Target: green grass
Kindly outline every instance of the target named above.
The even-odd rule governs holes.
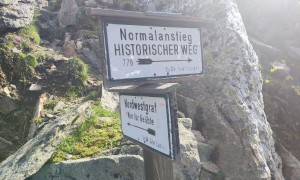
[[[17,33],[20,35],[31,41],[36,44],[40,44],[41,39],[39,35],[38,24],[40,14],[40,10],[39,9],[35,9],[34,14],[33,20],[31,24],[25,27],[21,28],[19,32]]]
[[[15,46],[13,42],[10,40],[6,42],[6,47],[9,51],[10,50]]]
[[[41,40],[39,35],[38,30],[35,24],[31,24],[23,28],[19,31],[19,35],[20,35],[24,37],[29,40],[31,40],[36,44],[40,44],[40,40]]]
[[[101,91],[99,90],[94,90],[90,92],[89,93],[86,98],[88,100],[96,100],[101,98]]]
[[[58,162],[68,159],[65,157],[69,156],[73,159],[75,159],[87,157],[91,157],[103,150],[114,148],[120,146],[121,138],[122,140],[119,114],[110,112],[102,108],[100,102],[97,102],[93,107],[93,116],[82,124],[70,135],[65,138],[58,146],[55,153],[51,159],[52,162]],[[98,117],[111,117],[112,120],[108,122],[103,122],[99,121]]]
[[[71,65],[72,65],[74,70],[74,74],[77,78],[81,80],[83,84],[85,84],[89,76],[88,72],[89,68],[88,67],[81,59],[77,58],[73,58],[72,60],[71,58]]]
[[[37,57],[36,56],[32,54],[28,54],[25,59],[29,66],[33,67],[34,68],[39,64],[37,60]]]
[[[46,101],[43,106],[43,108],[49,110],[53,110],[56,105],[57,105],[59,101],[55,99],[55,100]]]

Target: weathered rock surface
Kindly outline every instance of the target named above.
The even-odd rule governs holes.
[[[11,152],[11,150],[12,152],[14,148],[13,144],[14,145],[13,143],[1,137],[0,138],[0,152],[1,150],[0,157],[0,161],[3,161]]]
[[[300,82],[300,73],[299,69],[300,65],[299,57],[300,41],[300,28],[299,24],[300,14],[300,5],[298,0],[292,0],[288,1],[280,0],[271,1],[269,0],[263,1],[255,0],[251,1],[245,0],[238,0],[237,2],[248,33],[251,38],[251,42],[259,58],[263,73],[265,78],[265,82],[263,90],[265,106],[265,111],[272,129],[281,143],[295,158],[300,159],[300,123],[299,119],[300,103],[300,97],[297,92]],[[289,166],[289,164],[284,164],[288,161],[283,160],[283,167]],[[288,177],[289,173],[284,173],[287,180],[293,177]]]
[[[17,109],[17,105],[11,98],[7,96],[2,96],[4,97],[0,97],[0,113],[7,114]]]
[[[179,179],[191,180],[198,179],[199,174],[200,170],[200,160],[198,151],[197,146],[197,142],[191,130],[192,124],[192,120],[188,118],[179,118],[178,121],[180,145],[180,151],[179,158],[173,164],[175,177]]]
[[[62,110],[66,105],[64,102],[60,101],[59,101],[55,107],[53,108],[53,112],[56,113]]]
[[[217,151],[214,155],[214,163],[219,166],[226,179],[283,179],[281,167],[281,160],[275,150],[271,129],[264,112],[264,106],[262,96],[262,78],[258,66],[258,59],[249,41],[240,15],[234,0],[215,1],[211,0],[204,0],[198,1],[194,0],[186,2],[179,2],[179,1],[167,3],[164,8],[166,10],[187,13],[203,17],[208,17],[217,19],[215,24],[202,28],[203,48],[204,61],[205,65],[205,76],[201,79],[181,82],[179,94],[197,101],[202,109],[203,123],[201,130],[205,138],[214,144],[217,144]]]
[[[288,180],[299,180],[300,178],[300,161],[291,153],[284,147],[283,146],[282,144],[278,143],[277,147],[279,155],[281,156],[283,164],[283,173],[284,177]]]
[[[77,126],[82,123],[85,119],[91,115],[91,107],[90,102],[86,102],[81,104],[76,108],[67,113],[63,116],[58,118],[51,123],[47,124],[35,137],[29,141],[16,152],[0,164],[0,180],[20,179],[24,179],[32,175],[38,171],[48,160],[52,155],[56,147],[60,141],[67,135]]]
[[[203,109],[200,107],[198,102],[188,97],[183,96],[179,94],[178,93],[177,98],[178,109],[184,113],[186,117],[190,118],[194,121],[192,129],[195,130],[201,130],[201,126],[202,126],[201,122],[203,121],[202,112]]]
[[[119,97],[118,93],[113,93],[108,91],[103,88],[105,87],[102,87],[102,92],[101,103],[102,107],[103,107],[108,110],[114,112],[114,111],[118,111],[119,105]]]
[[[38,180],[42,179],[44,180],[59,179],[75,179],[86,180],[90,179],[109,180],[144,180],[144,169],[143,160],[140,156],[132,155],[122,155],[120,156],[110,156],[101,158],[91,159],[84,159],[68,161],[54,164],[49,164],[43,167],[37,174],[33,175],[30,179],[34,180]]]
[[[122,146],[119,153],[121,154],[125,154],[138,155],[143,156],[143,150],[140,146],[136,145],[124,145],[126,146]]]
[[[61,9],[59,11],[58,16],[58,20],[60,27],[64,27],[72,25],[74,25],[78,22],[80,15],[80,11],[75,0],[63,0],[61,5]]]
[[[34,13],[35,0],[23,0],[19,1],[13,0],[2,0],[0,3],[0,30],[9,29],[13,28],[14,29],[23,27],[30,24],[32,22]]]
[[[63,55],[66,57],[76,57],[77,54],[76,49],[76,45],[74,40],[71,40],[71,37],[70,33],[66,33],[65,36],[63,47]]]
[[[48,1],[46,0],[35,0],[37,6],[40,8],[48,7]]]
[[[99,42],[99,39],[86,39],[85,41],[84,39],[82,51],[83,59],[85,59],[87,63],[91,64],[94,67],[98,69],[101,69],[100,56],[101,54]]]

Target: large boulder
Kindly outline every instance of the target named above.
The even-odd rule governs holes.
[[[86,102],[79,105],[75,108],[71,110],[63,116],[56,119],[51,123],[47,124],[34,138],[29,141],[16,152],[0,164],[0,180],[17,179],[25,179],[35,173],[49,160],[60,141],[70,133],[76,127],[89,117],[91,116],[91,102]]]
[[[36,174],[31,177],[32,180],[37,180],[44,179],[42,180],[59,179],[74,179],[87,180],[91,179],[116,180],[116,179],[121,180],[144,180],[144,171],[143,160],[140,156],[134,155],[120,155],[118,156],[111,156],[92,159],[84,159],[68,161],[54,164],[50,164],[46,165]]]
[[[82,54],[83,58],[85,61],[93,66],[93,68],[99,69],[101,72],[101,64],[100,59],[101,52],[100,50],[99,39],[85,39],[83,43]]]
[[[191,130],[192,124],[192,120],[188,118],[180,118],[178,119],[179,123],[178,122],[179,133],[180,149],[179,158],[173,164],[175,177],[179,179],[191,180],[198,179],[199,174],[200,170],[200,160],[198,151],[197,146],[197,142],[195,137]]]
[[[0,113],[5,114],[5,115],[17,109],[18,106],[17,105],[10,97],[6,96],[1,97],[0,95]]]
[[[24,0],[20,1],[12,0],[2,0],[0,3],[0,29],[1,31],[7,29],[14,29],[23,27],[30,24],[32,22],[34,14],[35,0]]]
[[[205,76],[192,80],[180,82],[179,94],[197,101],[203,110],[197,113],[203,113],[198,117],[203,117],[201,130],[206,139],[217,146],[212,158],[213,162],[219,167],[226,179],[283,179],[281,163],[281,159],[275,151],[274,144],[273,134],[264,112],[264,105],[262,95],[262,86],[263,80],[258,65],[258,59],[250,43],[235,1],[233,0],[216,1],[212,0],[192,0],[188,1],[169,1],[159,6],[164,10],[175,12],[181,12],[195,16],[215,18],[216,20],[215,24],[208,26],[202,26],[202,35]]]
[[[61,6],[61,8],[58,13],[58,20],[60,27],[64,27],[77,24],[78,20],[79,22],[80,15],[80,11],[78,6],[75,0],[63,0]]]

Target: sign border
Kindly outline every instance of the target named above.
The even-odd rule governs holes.
[[[104,18],[101,23],[103,36],[104,48],[105,55],[104,62],[106,70],[102,71],[104,72],[103,74],[106,79],[108,87],[109,87],[120,84],[129,84],[145,82],[146,83],[152,81],[163,81],[169,79],[177,79],[191,77],[198,77],[202,75],[204,70],[203,55],[203,48],[202,35],[201,28],[197,25],[193,26],[189,25],[190,26],[185,26],[181,23],[182,24],[172,22],[169,23],[162,20],[158,22],[149,21],[149,22],[146,20],[143,22],[138,21],[134,20],[129,20],[116,19]],[[189,74],[179,75],[163,76],[149,77],[135,78],[131,78],[115,80],[111,77],[110,61],[108,45],[107,26],[109,24],[131,25],[149,26],[164,27],[192,28],[196,28],[199,32],[200,39],[201,57],[201,63],[202,69],[201,73]]]
[[[119,99],[122,95],[133,96],[138,96],[157,97],[161,97],[165,99],[166,101],[167,119],[168,131],[168,135],[169,145],[170,151],[168,155],[161,152],[153,148],[134,139],[124,134],[122,128],[122,135],[128,139],[141,146],[157,153],[163,156],[167,157],[172,160],[174,160],[176,151],[175,152],[176,146],[176,141],[174,138],[175,133],[174,130],[172,118],[171,105],[170,97],[169,94],[156,94],[138,93],[120,93],[119,95]],[[120,115],[121,123],[121,129],[122,127],[122,118]],[[120,114],[122,113],[121,106],[120,107]]]

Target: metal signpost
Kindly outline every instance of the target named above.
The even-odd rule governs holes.
[[[174,155],[173,146],[174,144],[172,136],[173,136],[172,131],[169,96],[165,95],[146,95],[146,96],[135,94],[120,94],[120,105],[122,124],[122,130],[124,135],[135,141],[143,144],[149,148],[170,158],[170,159],[174,159]]]
[[[110,83],[122,82],[143,81],[149,79],[168,78],[181,76],[200,75],[202,72],[202,56],[200,30],[196,28],[170,27],[166,26],[153,26],[121,24],[116,22],[108,22],[104,24],[104,34],[106,46],[106,51],[108,72],[107,76]]]
[[[135,12],[115,10],[92,8],[88,14],[98,16],[99,34],[100,41],[102,70],[104,81],[104,87],[110,91],[120,93],[120,107],[123,135],[143,147],[146,180],[159,179],[166,179],[170,180],[174,179],[172,160],[177,159],[179,152],[179,144],[177,114],[176,89],[178,83],[161,83],[167,82],[171,79],[193,78],[203,73],[202,46],[200,28],[203,25],[210,24],[215,21],[211,19],[202,19],[194,17],[185,17],[179,14],[147,12]]]

